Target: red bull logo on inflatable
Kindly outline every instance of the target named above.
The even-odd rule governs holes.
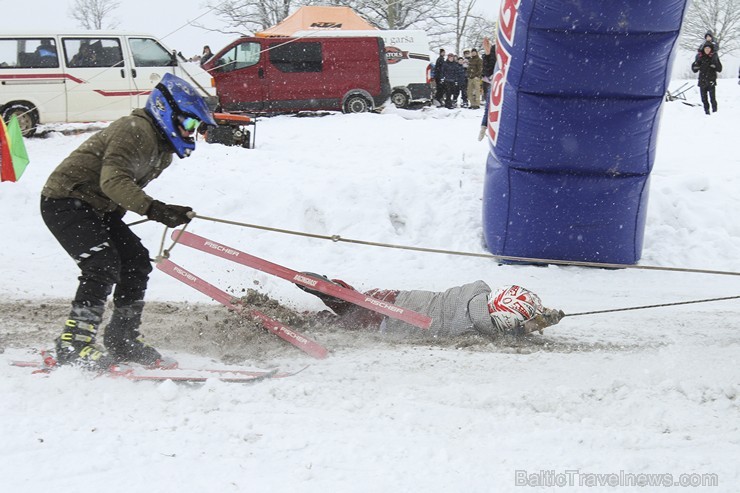
[[[499,17],[499,28],[497,34],[496,51],[495,55],[497,59],[498,69],[494,74],[491,84],[488,127],[489,136],[494,146],[497,142],[501,115],[501,109],[511,58],[511,47],[514,41],[517,19],[521,0],[504,0],[501,5]]]

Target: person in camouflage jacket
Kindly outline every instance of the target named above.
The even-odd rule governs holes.
[[[481,95],[481,83],[483,71],[483,61],[480,57],[476,48],[471,50],[471,56],[468,62],[467,80],[468,88],[468,95],[470,107],[472,109],[477,109],[480,107]]]
[[[57,361],[62,364],[72,363],[91,369],[104,369],[112,364],[125,361],[154,365],[163,360],[159,352],[141,340],[139,330],[148,278],[152,269],[148,251],[122,219],[127,210],[172,227],[190,222],[191,207],[164,204],[147,195],[143,189],[172,163],[173,152],[183,159],[195,149],[193,135],[201,123],[215,126],[211,111],[188,83],[168,73],[151,94],[144,109],[137,109],[91,137],[65,159],[50,175],[41,192],[41,216],[50,231],[80,269],[79,282],[70,313],[56,344]],[[96,334],[103,317],[105,301],[112,292],[114,309],[104,337],[105,350],[96,345]]]

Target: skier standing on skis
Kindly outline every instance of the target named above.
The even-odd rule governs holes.
[[[201,123],[215,125],[213,117],[206,104],[190,84],[171,74],[166,74],[150,95],[144,108],[135,110],[90,138],[68,156],[50,175],[41,193],[41,215],[48,228],[68,254],[74,259],[80,269],[79,283],[69,315],[61,334],[56,340],[57,359],[60,364],[74,363],[91,369],[102,369],[121,361],[153,365],[163,360],[160,352],[142,342],[139,331],[148,277],[152,269],[148,251],[122,219],[126,211],[132,211],[173,228],[189,222],[190,207],[162,203],[147,195],[142,189],[172,163],[172,153],[184,159],[196,148],[193,136]],[[95,344],[96,335],[103,316],[105,302],[113,291],[114,310],[104,336],[104,350]]]
[[[494,291],[482,280],[450,288],[442,292],[436,292],[416,290],[408,291],[372,289],[364,294],[384,302],[424,314],[432,318],[432,324],[426,333],[435,337],[452,337],[472,333],[477,333],[491,337],[498,337],[502,335],[526,335],[557,323],[565,316],[562,311],[545,308],[536,294],[520,286],[506,286]],[[407,332],[420,330],[402,321],[387,317],[381,314],[317,291],[298,285],[300,289],[315,295],[337,314],[337,323],[343,326],[378,329],[384,332]],[[354,290],[352,286],[338,279],[333,279],[329,282]],[[311,273],[303,274],[328,280],[323,276]]]

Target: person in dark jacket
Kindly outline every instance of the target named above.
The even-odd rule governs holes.
[[[712,42],[708,42],[703,45],[702,51],[698,53],[691,67],[694,73],[699,73],[698,80],[698,85],[700,89],[701,97],[706,115],[710,115],[710,99],[712,112],[717,112],[717,107],[716,94],[715,90],[717,78],[717,73],[722,72],[722,65],[718,55],[714,50],[714,46]]]
[[[152,91],[144,109],[137,109],[91,137],[73,152],[51,173],[41,192],[41,215],[47,227],[80,269],[79,283],[68,318],[56,343],[57,361],[61,364],[76,364],[86,368],[100,370],[122,361],[153,365],[164,360],[158,351],[142,342],[138,331],[144,306],[144,296],[151,268],[148,251],[122,219],[126,211],[133,211],[172,228],[190,222],[191,207],[161,203],[146,194],[142,189],[171,165],[173,152],[183,159],[195,149],[193,135],[201,123],[215,125],[211,112],[192,86],[169,72]],[[103,316],[105,302],[112,291],[114,308],[104,336],[105,349],[96,345],[96,335]]]
[[[457,107],[457,102],[460,92],[461,84],[466,81],[465,70],[462,64],[458,62],[457,58],[453,53],[449,53],[446,60],[442,65],[442,69],[441,80],[445,88],[445,107],[451,109]]]
[[[460,78],[458,82],[460,89],[461,103],[462,101],[461,107],[466,108],[470,107],[469,106],[467,87],[468,57],[457,57],[458,64],[462,66],[462,73]]]
[[[435,90],[434,99],[441,106],[443,102],[445,91],[444,85],[441,79],[442,67],[445,61],[446,57],[446,53],[444,49],[439,49],[439,56],[435,62],[434,69]]]
[[[207,45],[203,47],[203,51],[200,60],[200,64],[201,66],[208,62],[213,56],[213,54],[209,46]]]
[[[433,337],[453,337],[475,333],[495,338],[504,335],[527,335],[558,323],[565,315],[561,310],[545,308],[536,294],[520,286],[514,285],[502,287],[494,291],[483,281],[479,280],[439,292],[416,290],[405,291],[372,289],[363,294],[377,300],[432,317],[432,325],[423,333]],[[374,329],[391,333],[419,333],[419,329],[407,323],[306,287],[297,285],[301,289],[316,296],[338,316],[332,322],[344,327]],[[308,276],[317,277],[354,291],[352,286],[339,279],[330,280],[323,276],[312,273],[302,273]]]

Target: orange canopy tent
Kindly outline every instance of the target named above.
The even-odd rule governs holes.
[[[258,37],[288,37],[298,31],[315,29],[316,30],[371,30],[378,29],[370,24],[348,7],[322,6],[305,6],[300,8],[277,25],[260,32],[254,34]]]

